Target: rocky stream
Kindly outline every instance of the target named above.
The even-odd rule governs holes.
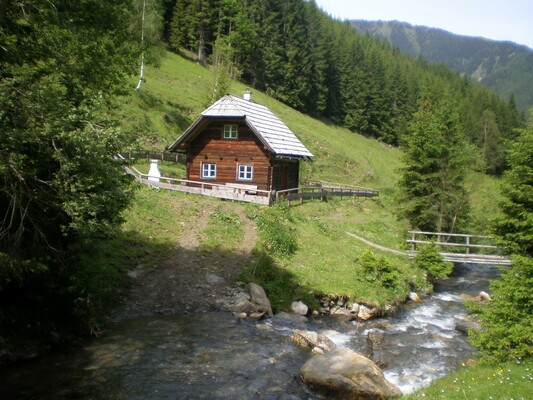
[[[303,365],[314,356],[311,351],[297,347],[292,338],[297,331],[312,331],[324,335],[339,348],[347,348],[367,356],[382,368],[386,379],[400,388],[403,393],[409,393],[458,368],[472,356],[473,351],[466,338],[456,327],[465,317],[464,296],[475,296],[482,290],[487,290],[489,281],[499,274],[496,268],[472,265],[457,265],[453,276],[438,284],[434,293],[417,302],[408,302],[394,316],[363,321],[336,316],[309,317],[306,321],[287,314],[256,320],[248,318],[240,319],[229,312],[207,312],[169,315],[151,315],[123,318],[112,323],[100,338],[90,339],[64,352],[13,365],[0,372],[0,398],[5,399],[311,399],[323,398],[303,383],[300,372]]]

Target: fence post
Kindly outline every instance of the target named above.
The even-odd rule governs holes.
[[[470,246],[469,248],[470,244],[470,236],[465,236],[466,242],[466,250],[465,252],[467,255],[470,254]]]
[[[413,253],[416,251],[416,242],[415,244],[416,236],[416,232],[412,231],[414,232],[410,232],[412,233],[412,237],[411,250]]]

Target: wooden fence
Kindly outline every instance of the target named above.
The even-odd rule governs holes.
[[[252,189],[246,185],[218,184],[163,177],[152,177],[139,171],[135,167],[126,167],[126,172],[135,177],[137,182],[156,188],[177,191],[187,193],[197,194],[224,199],[254,203],[264,205],[270,205],[273,199],[271,191]]]
[[[133,176],[139,183],[158,188],[196,194],[232,200],[255,203],[263,205],[271,205],[274,201],[285,200],[289,202],[298,199],[302,202],[306,199],[318,198],[325,200],[331,196],[347,197],[345,196],[375,197],[379,195],[378,191],[372,189],[356,187],[350,187],[345,185],[319,182],[311,182],[309,187],[302,187],[278,191],[272,191],[258,190],[256,186],[233,183],[219,184],[164,177],[152,177],[139,171],[133,166],[125,167],[127,173]],[[132,158],[143,158],[147,156],[154,159],[153,154],[144,153],[139,157],[139,153],[118,154],[120,159]],[[176,155],[173,153],[161,153],[162,157],[166,154]]]
[[[290,203],[295,200],[299,200],[301,204],[305,199],[321,199],[322,201],[326,201],[328,197],[369,197],[375,197],[379,196],[379,192],[373,189],[358,187],[351,187],[346,185],[323,182],[312,181],[308,182],[306,186],[278,191],[276,193],[276,201],[282,199],[286,200]]]

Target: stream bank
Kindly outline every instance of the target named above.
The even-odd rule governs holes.
[[[453,276],[436,285],[435,292],[420,303],[409,303],[393,317],[384,317],[365,322],[350,321],[332,316],[312,318],[302,326],[277,317],[263,321],[239,320],[226,312],[211,312],[192,314],[139,316],[114,322],[102,338],[89,340],[63,354],[52,355],[38,360],[10,367],[0,373],[0,398],[5,399],[93,399],[97,398],[120,399],[229,399],[320,399],[301,383],[299,370],[312,354],[297,348],[290,340],[295,330],[304,329],[325,333],[340,347],[346,347],[380,361],[386,377],[407,393],[453,371],[472,356],[473,350],[465,336],[454,328],[466,314],[461,294],[474,295],[487,288],[488,281],[497,277],[498,269],[478,266],[458,266]],[[377,346],[369,338],[377,339]]]

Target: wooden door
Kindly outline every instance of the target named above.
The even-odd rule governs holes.
[[[279,190],[284,190],[289,188],[288,185],[289,169],[288,165],[284,164],[281,167],[281,189]]]

